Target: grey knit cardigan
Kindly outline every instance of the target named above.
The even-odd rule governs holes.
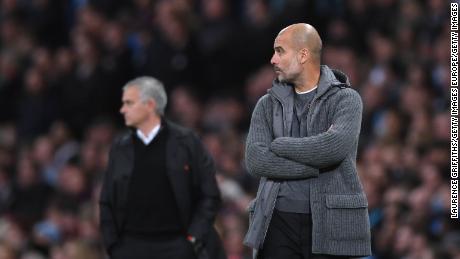
[[[321,66],[321,73],[316,94],[310,105],[307,117],[307,137],[299,138],[287,137],[292,123],[294,94],[292,86],[274,81],[273,86],[266,95],[260,98],[253,112],[246,144],[245,162],[249,173],[254,176],[261,177],[256,199],[249,206],[250,224],[244,243],[254,249],[254,259],[257,255],[257,252],[262,246],[270,221],[281,181],[310,178],[310,203],[312,218],[312,252],[318,254],[346,255],[351,256],[366,256],[371,254],[371,239],[367,200],[357,174],[356,159],[362,114],[362,102],[358,93],[350,87],[347,77],[342,73],[331,69],[326,66]]]

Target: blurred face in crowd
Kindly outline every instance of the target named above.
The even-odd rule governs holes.
[[[294,45],[292,38],[292,32],[288,30],[286,31],[282,31],[276,38],[274,44],[274,53],[271,60],[271,64],[274,66],[274,70],[277,76],[277,79],[281,82],[293,83],[299,76],[302,71],[302,65],[300,62],[300,52]]]
[[[148,121],[150,117],[155,115],[155,102],[151,99],[146,100],[142,100],[141,96],[140,91],[137,87],[129,87],[124,90],[122,100],[122,106],[120,110],[124,117],[126,126],[132,127],[139,128]]]
[[[1,244],[0,247],[0,258],[5,259],[14,259],[16,258],[13,249],[12,249],[5,244]]]

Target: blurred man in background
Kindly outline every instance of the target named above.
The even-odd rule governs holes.
[[[107,251],[112,258],[142,258],[187,259],[224,258],[225,256],[213,225],[220,203],[220,195],[217,187],[213,162],[196,135],[191,131],[169,122],[163,117],[167,99],[162,83],[152,77],[141,77],[128,82],[123,89],[122,107],[120,111],[123,115],[127,126],[134,129],[116,139],[110,152],[108,168],[104,179],[100,202],[101,214],[100,226]]]

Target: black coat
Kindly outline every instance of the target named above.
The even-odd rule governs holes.
[[[225,254],[222,248],[220,240],[213,226],[214,221],[220,205],[220,195],[215,178],[215,169],[212,159],[196,135],[191,131],[167,121],[163,124],[168,128],[169,134],[166,146],[166,160],[167,172],[180,213],[181,222],[189,234],[204,242],[205,249],[210,258],[225,258]],[[104,179],[100,200],[100,226],[104,243],[108,252],[116,245],[123,231],[123,223],[126,215],[129,184],[134,162],[133,130],[116,138],[110,151],[108,166]]]

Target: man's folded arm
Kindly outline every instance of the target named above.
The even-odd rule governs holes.
[[[285,158],[278,156],[269,149],[273,139],[269,125],[266,118],[264,103],[270,97],[266,96],[259,100],[253,112],[251,123],[247,139],[246,145],[245,160],[248,171],[251,175],[258,177],[265,177],[279,179],[296,179],[317,177],[319,173],[319,169]]]
[[[360,96],[356,91],[347,88],[343,90],[335,107],[334,116],[331,127],[326,132],[313,136],[301,138],[283,137],[275,139],[271,144],[270,149],[277,155],[307,165],[322,168],[333,166],[341,162],[352,150],[356,141],[358,141],[361,124],[362,110],[362,102]]]

